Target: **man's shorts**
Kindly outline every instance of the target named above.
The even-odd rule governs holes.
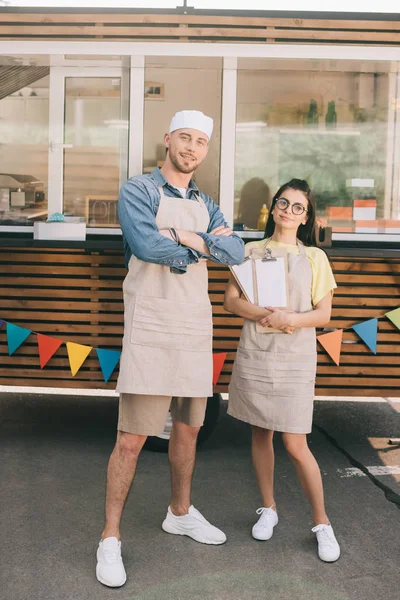
[[[192,398],[187,397],[156,396],[121,393],[119,401],[119,411],[118,430],[124,432],[140,435],[154,436],[159,435],[163,432],[169,409],[171,412],[172,419],[193,427],[201,427],[204,422],[207,400],[207,398],[199,397]]]

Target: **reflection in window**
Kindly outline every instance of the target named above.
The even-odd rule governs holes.
[[[49,98],[48,67],[37,67],[0,65],[0,214],[0,225],[29,225],[35,220],[47,219],[48,145]]]
[[[121,146],[127,135],[128,123],[121,116],[121,79],[106,77],[67,77],[66,82],[65,113],[65,141],[66,147],[64,151],[64,214],[84,219],[89,227],[118,227],[116,207],[120,181],[121,157]]]
[[[218,58],[184,57],[147,57],[145,73],[145,105],[143,173],[149,173],[157,166],[162,166],[165,156],[164,135],[168,130],[171,118],[179,110],[200,110],[214,119],[214,128],[208,155],[203,164],[196,172],[194,177],[200,189],[211,196],[217,203],[219,196],[219,164],[220,142],[222,65],[222,60]]]
[[[394,192],[393,175],[396,171],[394,143],[394,121],[393,98],[388,91],[395,89],[396,80],[385,63],[367,65],[346,61],[276,61],[248,59],[239,62],[237,108],[235,179],[235,223],[237,227],[256,228],[256,217],[264,203],[268,203],[280,185],[294,177],[307,180],[314,191],[318,215],[326,218],[336,232],[388,232],[397,226],[392,221],[400,218],[398,194]],[[254,193],[247,193],[251,182],[255,183]]]

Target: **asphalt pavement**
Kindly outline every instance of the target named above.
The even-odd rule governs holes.
[[[95,554],[103,522],[106,466],[114,444],[118,402],[113,398],[11,394],[0,394],[0,510],[1,520],[0,567],[0,600],[201,600],[399,600],[400,593],[400,448],[388,440],[400,437],[400,402],[319,401],[315,406],[314,428],[308,442],[319,463],[324,481],[327,509],[342,550],[341,558],[334,564],[322,563],[317,556],[310,512],[278,434],[276,438],[276,496],[280,521],[270,542],[257,542],[249,535],[260,501],[251,465],[249,427],[223,414],[213,435],[199,450],[193,487],[193,504],[212,522],[226,532],[229,541],[222,546],[204,546],[186,538],[169,535],[160,529],[169,500],[169,475],[167,455],[144,451],[140,458],[137,476],[126,506],[122,527],[122,549],[128,580],[123,588],[111,590],[98,583],[95,577]]]

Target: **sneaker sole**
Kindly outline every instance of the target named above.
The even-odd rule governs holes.
[[[336,558],[330,559],[325,559],[318,555],[319,559],[323,562],[330,563],[336,562],[340,557],[340,552],[339,554]]]
[[[258,541],[267,541],[271,539],[273,535],[273,531],[269,537],[257,537],[252,531],[252,535],[253,539],[257,540]]]
[[[196,536],[185,531],[182,531],[174,527],[170,524],[165,521],[162,524],[162,529],[166,532],[175,535],[180,535],[189,537],[195,541],[201,543],[211,545],[220,545],[225,543],[226,539],[222,541],[212,541]]]
[[[114,588],[122,587],[126,582],[127,578],[126,577],[126,575],[124,580],[122,583],[115,585],[116,584],[111,584],[107,582],[99,575],[98,570],[98,564],[96,567],[96,577],[98,581],[102,584],[107,587]]]

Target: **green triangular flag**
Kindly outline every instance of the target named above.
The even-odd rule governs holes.
[[[399,329],[400,329],[400,307],[387,313],[384,315],[390,320],[391,320],[394,325]]]

